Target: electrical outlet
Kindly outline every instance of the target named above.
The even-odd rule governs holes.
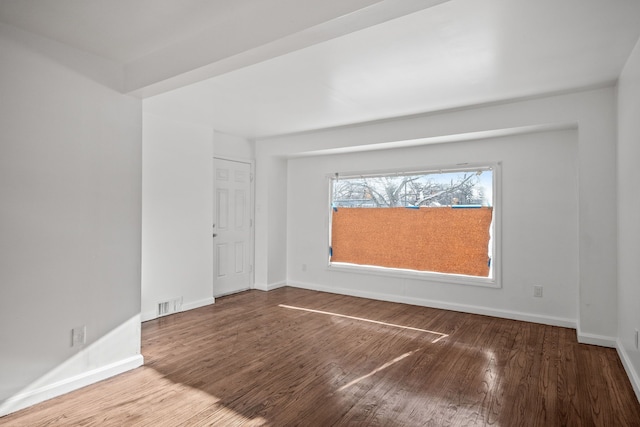
[[[306,272],[307,270],[307,264],[302,264],[301,268],[303,272]]]
[[[534,297],[539,297],[540,299],[543,295],[543,287],[541,286],[534,286]]]
[[[639,340],[640,339],[639,334],[639,330],[637,329],[635,329],[635,346],[636,350],[640,349],[639,346],[640,345]]]
[[[83,346],[86,342],[86,326],[80,326],[82,327],[77,327],[72,329],[72,338],[71,343],[72,347]]]

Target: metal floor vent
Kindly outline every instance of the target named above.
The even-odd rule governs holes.
[[[158,303],[158,317],[163,316],[178,312],[180,312],[182,307],[182,297],[177,299],[167,301]]]

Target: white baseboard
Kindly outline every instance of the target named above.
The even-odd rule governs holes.
[[[287,282],[285,281],[280,281],[282,282],[277,282],[269,284],[265,284],[261,283],[259,284],[255,284],[253,288],[259,290],[264,291],[268,291],[287,286]]]
[[[582,344],[598,345],[599,346],[613,348],[617,348],[617,338],[613,337],[600,335],[587,333],[582,332],[579,325],[576,328],[577,337],[577,341]]]
[[[0,403],[0,417],[17,411],[33,405],[70,392],[89,385],[136,368],[143,365],[144,360],[142,355],[136,355],[130,357],[57,382],[25,392],[17,394]]]
[[[213,297],[207,297],[209,298],[202,299],[200,300],[183,303],[182,307],[182,311],[185,311],[194,309],[202,307],[216,303],[215,302],[215,298]]]
[[[141,322],[145,322],[157,318],[157,312],[153,311],[149,311],[147,312],[141,313]]]
[[[209,305],[215,303],[215,297],[209,297],[204,299],[188,302],[182,304],[182,309],[179,311],[185,311],[194,309]],[[147,312],[141,313],[141,322],[144,322],[158,318],[158,313],[155,311],[149,311]]]
[[[434,308],[443,309],[467,313],[484,315],[496,317],[570,328],[576,328],[576,322],[572,319],[541,315],[469,305],[397,295],[356,290],[345,288],[338,288],[298,282],[293,282],[289,281],[288,285],[294,287],[366,298],[394,302],[403,303]]]
[[[635,370],[633,365],[628,354],[625,349],[620,340],[618,338],[617,342],[616,349],[631,383],[637,398],[640,403],[640,374]]]

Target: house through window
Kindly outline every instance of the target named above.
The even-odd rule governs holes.
[[[379,271],[420,273],[463,278],[480,278],[494,283],[495,241],[495,202],[494,197],[496,164],[483,166],[450,168],[430,171],[350,175],[337,174],[331,178],[330,263],[332,267],[370,267]]]

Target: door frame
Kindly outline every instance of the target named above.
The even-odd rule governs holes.
[[[222,160],[248,164],[250,165],[250,186],[249,204],[250,236],[250,260],[249,289],[255,289],[255,200],[255,160],[246,159],[227,156],[222,156],[214,155],[212,158],[212,191],[211,195],[212,199],[212,213],[215,214],[216,210],[216,199],[215,195],[216,187],[216,173],[215,160]],[[214,259],[212,257],[212,279],[211,288],[212,296],[214,293],[215,279],[216,275]],[[214,231],[213,226],[213,215],[211,219],[212,228],[210,233],[211,237],[211,244],[213,248],[213,256],[215,256],[215,250],[213,236]]]

